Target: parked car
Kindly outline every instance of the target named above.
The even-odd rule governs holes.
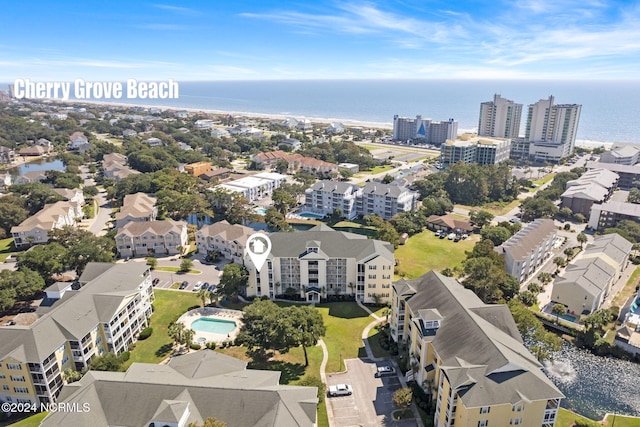
[[[339,396],[347,396],[352,394],[352,388],[350,385],[346,384],[338,384],[333,386],[329,386],[329,390],[328,393],[330,397]]]
[[[395,375],[396,372],[394,368],[390,366],[381,366],[377,368],[377,370],[375,376],[378,377],[390,376]]]
[[[459,242],[461,239],[461,235],[457,234],[456,235],[454,239],[453,238],[454,242]]]
[[[446,237],[450,240],[453,240],[456,236],[456,234],[455,233],[451,233]]]
[[[436,231],[435,236],[440,237],[441,235],[441,230],[437,230],[439,231]]]
[[[202,283],[203,282],[199,281],[194,285],[194,287],[192,291],[196,292],[200,290],[202,287]]]
[[[208,291],[210,292],[215,291],[216,287],[216,285],[214,284],[210,284],[207,288]]]
[[[154,278],[152,281],[152,286],[156,286],[159,282],[160,279],[158,278]]]
[[[185,289],[188,285],[188,282],[187,281],[183,281],[179,287],[180,291],[181,290]]]

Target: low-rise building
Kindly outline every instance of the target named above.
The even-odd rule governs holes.
[[[462,134],[455,140],[448,140],[440,146],[440,160],[443,167],[447,167],[458,162],[463,162],[468,164],[475,163],[480,165],[497,164],[509,160],[511,147],[511,139],[499,138],[479,137],[473,134]]]
[[[640,166],[636,165],[630,165],[590,161],[586,163],[586,169],[605,169],[615,173],[619,176],[618,187],[623,190],[628,190],[636,186],[636,182],[640,181]]]
[[[592,205],[588,222],[588,227],[596,231],[601,232],[608,228],[615,228],[620,221],[627,220],[638,222],[640,223],[640,205],[632,203],[614,201],[610,201],[600,204],[594,204]]]
[[[543,366],[525,347],[508,307],[502,304],[485,304],[471,291],[465,288],[456,280],[432,271],[417,279],[399,281],[393,284],[390,321],[391,336],[396,342],[407,345],[411,364],[415,369],[408,372],[408,379],[414,380],[436,399],[434,426],[492,426],[515,425],[553,427],[563,395],[542,371]]]
[[[337,165],[340,169],[344,169],[348,170],[354,174],[359,172],[359,166],[358,164],[350,163],[341,163]]]
[[[51,153],[53,147],[47,147],[40,145],[31,145],[33,146],[25,147],[20,149],[18,154],[21,156],[30,157],[39,156],[43,156]]]
[[[549,219],[536,219],[518,232],[501,245],[494,249],[503,256],[507,273],[513,276],[521,283],[531,276],[553,253],[553,249],[557,234],[557,229],[553,221]]]
[[[255,231],[248,227],[237,224],[230,224],[225,220],[210,225],[206,225],[196,232],[196,243],[199,253],[207,253],[216,251],[226,259],[238,263],[242,263],[246,254],[246,241]]]
[[[363,216],[375,214],[386,220],[388,220],[398,213],[410,211],[416,208],[418,197],[418,193],[405,188],[392,185],[375,182],[370,182],[357,191],[356,208],[358,214]]]
[[[155,220],[143,222],[129,222],[123,228],[119,229],[115,237],[116,247],[120,257],[143,257],[159,255],[172,255],[181,254],[188,246],[188,239],[187,224],[183,221],[161,220]]]
[[[429,230],[438,231],[444,231],[448,233],[453,232],[470,234],[475,229],[469,221],[456,219],[448,214],[443,215],[432,215],[427,218],[426,222],[426,226]]]
[[[153,137],[143,140],[142,142],[146,144],[150,147],[156,147],[163,146],[164,144],[162,140],[158,138],[154,137]]]
[[[281,294],[296,295],[309,302],[318,302],[323,298],[333,295],[349,295],[360,301],[367,303],[382,303],[389,302],[391,298],[391,287],[395,262],[393,246],[387,242],[366,238],[366,236],[351,233],[336,231],[324,225],[319,225],[309,230],[291,233],[282,232],[269,234],[272,246],[267,260],[260,271],[253,268],[250,258],[245,257],[245,263],[250,273],[246,291],[247,296],[265,296],[272,299]]]
[[[16,154],[14,149],[4,146],[0,146],[0,164],[7,164],[12,163],[15,159]]]
[[[279,188],[286,179],[286,175],[275,173],[262,172],[254,175],[241,178],[218,185],[213,188],[219,188],[225,191],[232,193],[240,194],[246,198],[250,204],[271,195],[275,189]]]
[[[154,299],[149,267],[141,263],[108,264],[104,263],[89,263],[79,280],[80,287],[67,283],[56,283],[45,290],[46,296],[35,313],[26,313],[11,326],[0,326],[0,401],[39,404],[55,403],[64,381],[63,372],[68,369],[80,371],[86,368],[93,358],[107,352],[119,354],[127,350],[135,341],[141,330],[148,325],[148,319],[152,312],[151,304]]]
[[[16,248],[19,248],[39,244],[47,243],[49,239],[48,233],[55,229],[61,228],[65,226],[75,226],[77,221],[83,218],[82,206],[73,202],[60,201],[52,204],[46,204],[41,210],[18,225],[11,228],[11,232]]]
[[[116,213],[115,218],[115,228],[123,228],[128,222],[138,222],[151,221],[155,220],[157,215],[156,198],[143,193],[136,193],[134,194],[126,195],[123,200],[123,204],[119,212]]]
[[[317,425],[317,387],[294,386],[280,385],[280,371],[247,369],[246,362],[209,350],[205,350],[172,358],[166,365],[143,363],[134,363],[124,372],[110,372],[90,371],[78,382],[66,385],[63,389],[60,402],[69,407],[90,407],[89,412],[51,412],[42,422],[43,427],[92,425],[127,426],[160,426],[187,427],[193,425],[204,425],[206,419],[215,418],[230,427],[313,427]]]
[[[88,139],[83,132],[74,132],[69,138],[70,141],[68,145],[68,149],[73,150],[79,150],[88,146],[90,146]]]
[[[619,179],[618,175],[606,169],[593,169],[586,172],[579,178],[566,183],[566,190],[561,196],[561,206],[569,208],[574,214],[580,213],[586,217],[590,216],[591,207],[596,203],[600,204],[606,202],[611,196],[617,187]]]
[[[202,179],[208,182],[210,182],[214,180],[221,181],[228,178],[231,174],[231,170],[227,168],[216,168],[218,169],[210,170],[198,176]]]
[[[341,210],[342,216],[348,219],[354,219],[358,214],[356,203],[357,195],[360,188],[356,185],[344,182],[326,181],[318,181],[305,191],[305,208],[307,211],[323,215],[330,215],[337,209]]]
[[[606,151],[600,154],[600,158],[599,161],[603,163],[611,163],[632,166],[636,164],[640,161],[640,148],[632,144],[619,145],[612,147],[611,151]]]
[[[203,161],[189,164],[184,166],[184,170],[190,175],[197,177],[207,172],[211,171],[211,163]]]
[[[593,243],[588,245],[583,252],[573,259],[564,271],[554,280],[551,299],[553,303],[558,303],[565,306],[569,314],[576,316],[587,315],[599,309],[610,292],[612,286],[620,277],[623,270],[628,264],[629,257],[633,245],[618,234],[609,234],[596,237]]]
[[[47,177],[43,171],[30,171],[16,177],[13,184],[19,184],[34,183],[46,181]]]
[[[140,172],[129,167],[127,163],[127,158],[125,155],[117,153],[110,153],[103,156],[102,165],[102,171],[105,178],[112,179],[117,182],[124,178],[133,174],[139,174]]]

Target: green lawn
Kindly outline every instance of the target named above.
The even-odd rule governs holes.
[[[612,303],[613,306],[623,307],[628,298],[635,294],[635,290],[637,285],[640,280],[640,269],[636,265],[633,272],[624,287],[615,297]]]
[[[548,182],[552,181],[556,174],[555,173],[551,173],[549,174],[548,174],[542,178],[535,180],[532,181],[533,183],[538,185],[541,186],[547,183]],[[533,190],[535,191],[539,190],[537,189]]]
[[[46,416],[49,412],[42,412],[33,415],[11,424],[7,424],[4,422],[0,422],[0,426],[23,427],[35,427],[39,426],[41,422]]]
[[[23,251],[23,249],[17,250],[13,243],[13,238],[9,238],[0,240],[0,262],[4,262],[8,256],[14,253]]]
[[[629,417],[618,415],[608,415],[605,420],[605,425],[617,427],[640,427],[640,418]]]
[[[582,420],[590,420],[587,418],[582,416],[561,407],[558,411],[555,426],[558,427],[571,427],[577,419]]]
[[[201,301],[195,293],[169,291],[156,289],[155,294],[156,298],[153,304],[154,308],[154,312],[150,319],[150,325],[153,329],[152,335],[146,340],[138,341],[135,348],[131,353],[131,357],[124,368],[127,368],[132,362],[151,363],[158,363],[168,356],[172,348],[173,341],[168,335],[168,324],[178,319],[179,316],[186,312],[189,307],[201,305]]]
[[[380,173],[389,171],[393,169],[395,167],[392,165],[378,165],[380,166],[376,166],[371,169],[367,171],[362,171],[358,173],[355,174],[354,177],[363,177],[369,175],[379,174]]]
[[[465,258],[465,251],[470,251],[479,239],[479,235],[472,235],[468,239],[459,241],[457,243],[447,239],[438,239],[433,231],[426,230],[409,238],[405,245],[400,245],[395,252],[395,257],[398,264],[398,275],[411,279],[418,277],[433,269],[439,272],[446,268],[452,268],[460,264]]]

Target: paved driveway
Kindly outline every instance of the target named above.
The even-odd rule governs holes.
[[[416,426],[416,420],[394,421],[391,416],[393,409],[392,398],[394,391],[402,387],[399,380],[396,376],[375,378],[376,367],[385,364],[378,362],[377,364],[367,359],[345,359],[346,373],[327,374],[327,386],[344,383],[352,385],[354,395],[339,397],[327,397],[327,409],[335,427],[360,426],[366,427],[383,426]]]

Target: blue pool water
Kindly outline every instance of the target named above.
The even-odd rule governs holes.
[[[577,317],[569,314],[565,314],[558,317],[568,321],[576,323],[575,322]]]
[[[264,208],[255,208],[254,211],[259,214],[264,216],[266,213],[266,209]]]
[[[320,219],[324,218],[324,215],[308,212],[301,212],[303,213],[299,213],[298,215],[303,218],[316,219]]]
[[[192,322],[191,329],[197,331],[213,333],[220,334],[228,334],[234,330],[237,326],[235,322],[231,321],[217,319],[207,318],[199,318]]]

